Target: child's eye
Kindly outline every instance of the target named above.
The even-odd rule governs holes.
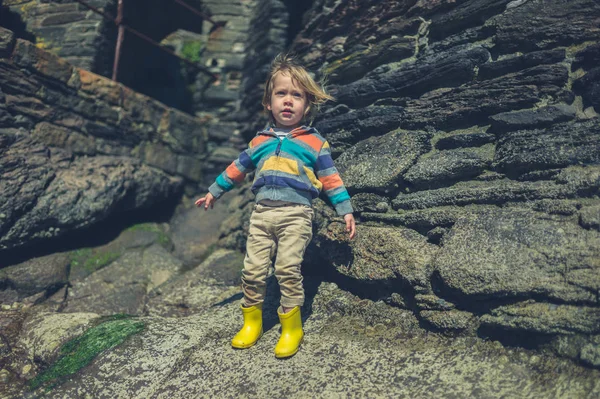
[[[294,93],[293,96],[297,98],[302,98],[302,94],[300,93]]]

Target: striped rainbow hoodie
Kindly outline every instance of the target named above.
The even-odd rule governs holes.
[[[313,199],[318,197],[322,189],[325,193],[340,216],[353,212],[349,195],[332,160],[330,146],[314,127],[301,126],[290,131],[283,139],[279,139],[272,128],[259,132],[251,141],[247,150],[243,151],[235,161],[231,163],[209,188],[209,192],[216,198],[233,188],[235,184],[243,181],[247,173],[256,170],[252,190],[256,196],[257,203],[263,200],[285,201],[311,206]]]

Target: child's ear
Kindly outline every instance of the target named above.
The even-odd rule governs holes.
[[[267,110],[271,111],[272,109],[271,105],[269,104],[266,105]]]

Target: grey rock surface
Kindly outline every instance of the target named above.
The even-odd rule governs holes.
[[[502,328],[506,330],[514,330],[550,334],[571,334],[582,333],[594,336],[600,332],[600,310],[596,307],[592,307],[542,303],[537,303],[533,301],[526,301],[512,305],[502,306],[495,309],[488,315],[484,315],[481,319],[482,324]]]
[[[424,209],[434,207],[456,205],[461,206],[475,204],[500,204],[543,199],[558,199],[575,198],[592,194],[597,192],[600,185],[599,175],[600,169],[594,166],[588,167],[573,167],[562,170],[554,180],[520,181],[506,179],[487,181],[476,181],[460,182],[449,187],[410,193],[400,193],[392,202],[394,209]]]
[[[354,192],[363,190],[389,192],[396,188],[401,176],[416,160],[420,154],[427,152],[430,148],[427,140],[431,135],[424,132],[395,131],[380,137],[374,137],[363,141],[345,152],[338,159],[336,164],[347,188]]]
[[[320,284],[312,305],[312,312],[304,315],[306,336],[301,351],[287,362],[274,358],[272,351],[279,334],[277,326],[268,329],[258,343],[248,350],[235,350],[230,347],[230,339],[240,325],[238,304],[227,304],[207,309],[191,317],[171,319],[152,317],[139,318],[145,325],[144,331],[132,337],[122,345],[100,355],[92,364],[46,394],[50,397],[97,395],[101,391],[100,397],[222,397],[233,396],[338,397],[391,396],[395,397],[457,396],[486,396],[537,397],[567,396],[590,398],[599,394],[598,371],[584,369],[566,362],[522,350],[506,349],[494,343],[465,338],[451,340],[430,335],[415,334],[415,321],[404,317],[405,311],[389,310],[386,318],[366,318],[356,310],[363,309],[371,314],[378,304],[345,294],[332,284]]]
[[[577,164],[598,164],[600,160],[600,123],[597,118],[586,122],[578,122],[570,124],[559,124],[546,129],[523,130],[507,133],[499,139],[494,161],[498,170],[513,174],[526,172],[538,169],[547,169]]]
[[[403,179],[417,189],[427,189],[441,187],[451,185],[458,180],[467,180],[479,175],[491,164],[493,155],[493,148],[475,150],[471,149],[451,150],[437,152],[423,156],[403,175]]]
[[[135,315],[143,314],[147,294],[154,288],[164,283],[181,269],[181,261],[174,257],[159,244],[155,244],[147,248],[132,249],[121,255],[107,266],[82,279],[74,280],[68,294],[63,310],[70,313],[75,312],[90,311],[102,315],[109,315],[119,313]]]
[[[572,120],[576,117],[576,108],[562,104],[544,107],[532,110],[526,110],[516,111],[498,114],[490,117],[492,124],[490,129],[496,133],[513,130],[520,130],[534,128],[542,128],[554,124],[567,121]]]
[[[70,260],[67,254],[63,253],[56,253],[37,258],[31,259],[15,265],[1,269],[0,270],[0,303],[12,305],[13,302],[19,302],[25,298],[36,294],[42,292],[49,295],[68,283],[68,279]]]
[[[70,230],[80,229],[105,219],[114,212],[145,208],[171,197],[181,189],[182,179],[168,175],[131,158],[102,156],[72,159],[64,150],[56,149],[51,150],[28,139],[17,142],[2,153],[0,192],[3,199],[0,210],[3,216],[0,220],[0,248],[7,249],[48,238],[59,236]]]
[[[600,271],[597,261],[600,256],[600,236],[597,231],[582,229],[575,220],[562,216],[546,216],[542,219],[534,212],[527,210],[512,209],[507,211],[499,210],[457,220],[434,261],[434,265],[444,287],[466,297],[491,298],[521,298],[533,295],[551,302],[597,305],[597,293],[600,286]]]

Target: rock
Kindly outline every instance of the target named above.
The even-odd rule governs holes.
[[[550,214],[558,215],[562,215],[569,216],[575,214],[581,205],[579,201],[567,200],[563,200],[544,199],[537,201],[533,202],[532,209]]]
[[[576,111],[574,107],[562,104],[530,110],[515,111],[494,115],[490,117],[492,123],[490,130],[497,134],[502,132],[546,127],[558,123],[573,120],[576,116]]]
[[[504,75],[517,72],[521,70],[544,64],[554,64],[562,62],[565,58],[566,54],[564,49],[551,49],[553,50],[536,51],[518,56],[503,59],[492,62],[486,63],[480,66],[477,76],[478,80],[486,80],[495,78]]]
[[[600,230],[600,204],[595,205],[586,206],[581,209],[579,215],[579,222],[582,227],[589,229],[593,229]]]
[[[573,83],[573,88],[576,92],[581,93],[584,103],[584,107],[593,106],[596,110],[600,110],[600,83],[598,83],[600,79],[600,68],[597,67],[589,70],[585,75]]]
[[[66,305],[63,311],[69,313],[84,312],[92,312],[102,315],[109,315],[117,313],[123,313],[133,315],[139,315],[143,313],[147,295],[151,290],[167,281],[171,277],[181,270],[181,262],[170,255],[162,246],[155,244],[145,249],[130,249],[109,265],[80,280],[72,281],[72,287],[69,291]]]
[[[54,55],[37,48],[33,43],[21,39],[17,39],[15,45],[11,60],[20,67],[27,68],[33,71],[40,73],[45,76],[55,79],[63,83],[67,83],[73,73],[73,67],[68,63],[62,59]]]
[[[150,295],[146,308],[147,314],[168,317],[183,317],[193,315],[219,303],[228,300],[233,297],[240,298],[241,271],[243,267],[243,254],[237,251],[217,250],[211,254],[198,266],[182,274],[173,277],[167,282],[154,289]]]
[[[180,190],[182,181],[130,158],[107,157],[81,158],[71,161],[60,157],[66,157],[65,151],[53,150],[54,155],[48,160],[48,151],[43,147],[35,146],[28,140],[23,140],[14,145],[3,155],[4,165],[0,191],[6,200],[0,206],[0,212],[6,215],[0,222],[0,248],[4,249],[17,247],[48,238],[60,236],[66,232],[82,228],[104,219],[115,212],[147,207],[171,197]],[[29,153],[28,157],[23,157],[22,153]]]
[[[462,51],[456,51],[450,54],[437,54],[433,57],[419,60],[399,68],[380,67],[358,81],[331,89],[332,93],[340,102],[353,107],[369,105],[380,98],[408,96],[415,97],[422,93],[441,87],[447,87],[449,82],[456,86],[469,81],[473,76],[473,68],[487,61],[489,57],[489,52],[480,46]]]
[[[353,208],[356,212],[373,212],[384,213],[388,211],[390,207],[389,200],[388,198],[383,196],[371,193],[359,193],[351,197]]]
[[[526,301],[512,305],[501,306],[492,310],[490,314],[481,316],[481,324],[490,327],[544,334],[574,334],[578,333],[591,334],[598,334],[600,330],[600,309],[593,307],[566,305],[560,305],[530,301]]]
[[[174,255],[183,261],[184,267],[196,267],[215,248],[219,238],[219,228],[227,218],[231,216],[229,206],[230,201],[237,195],[238,190],[229,193],[218,201],[213,209],[207,212],[191,204],[183,206],[179,209],[170,221],[171,231],[170,231],[174,246]]]
[[[403,175],[403,179],[410,184],[416,189],[428,189],[451,185],[459,180],[467,180],[482,173],[491,163],[493,151],[461,149],[459,150],[449,150],[437,152],[423,156]]]
[[[441,311],[433,310],[423,310],[419,312],[420,317],[436,329],[448,332],[454,332],[452,333],[461,332],[467,330],[475,330],[478,324],[477,319],[472,313],[458,310]]]
[[[70,262],[69,256],[65,253],[57,253],[31,259],[18,264],[0,269],[0,302],[7,304],[20,301],[25,298],[41,292],[49,295],[68,283],[69,266]]]
[[[429,151],[430,147],[429,141],[431,134],[422,132],[395,131],[380,137],[373,137],[357,144],[346,152],[336,160],[336,164],[347,188],[353,192],[365,190],[374,190],[382,192],[395,190],[397,183],[404,172],[412,165],[419,155]]]
[[[14,43],[14,36],[13,32],[7,29],[0,27],[0,57],[7,57],[12,51]]]
[[[600,34],[593,29],[595,18],[589,18],[593,15],[597,16],[600,11],[598,3],[592,0],[581,0],[569,1],[563,0],[547,4],[539,0],[529,1],[518,7],[510,9],[488,21],[496,30],[494,41],[494,50],[499,54],[511,54],[517,52],[528,52],[549,49],[573,43],[593,42],[598,40]],[[535,22],[530,16],[536,15]]]
[[[348,54],[346,54],[326,67],[324,73],[329,77],[329,81],[334,84],[342,84],[351,82],[361,78],[366,74],[381,65],[405,59],[413,55],[416,48],[416,42],[414,38],[404,36],[398,37],[395,36],[380,42],[371,47]]]
[[[517,298],[533,296],[567,304],[597,305],[596,293],[600,287],[600,269],[596,260],[600,254],[600,234],[595,231],[584,230],[571,219],[559,216],[549,216],[522,209],[492,211],[459,219],[444,240],[444,244],[432,263],[440,277],[442,286],[451,292],[464,298]]]
[[[491,17],[500,13],[504,10],[506,5],[510,0],[475,0],[467,3],[460,3],[455,7],[445,12],[433,16],[430,28],[430,35],[433,40],[448,36],[474,26],[480,25],[484,21]]]
[[[491,143],[495,141],[495,136],[491,134],[483,132],[479,132],[475,133],[469,133],[457,134],[441,138],[435,142],[435,147],[440,150],[445,150],[469,147],[478,147],[488,143]]]
[[[572,65],[572,70],[574,71],[580,68],[591,69],[597,66],[600,62],[600,43],[591,43],[586,46],[575,54],[575,58]]]
[[[416,306],[421,310],[447,311],[455,309],[455,305],[447,301],[432,294],[416,294],[415,297]]]
[[[325,134],[332,147],[332,154],[335,156],[359,141],[374,136],[381,136],[395,129],[401,124],[403,112],[403,107],[395,105],[377,105],[371,106],[357,110],[345,110],[346,112],[340,111],[347,107],[344,105],[339,105],[324,117],[316,120],[315,125],[319,131]]]
[[[321,283],[317,288],[309,312],[303,313],[305,337],[301,351],[287,362],[281,362],[272,356],[272,349],[279,337],[279,330],[274,323],[253,348],[246,351],[236,351],[230,348],[230,339],[240,326],[239,304],[233,302],[207,308],[202,313],[182,318],[143,317],[136,320],[146,325],[143,331],[97,357],[89,366],[70,376],[52,389],[51,396],[72,397],[101,394],[112,397],[126,391],[129,397],[140,398],[169,395],[185,397],[220,397],[230,395],[272,397],[282,393],[292,397],[307,395],[314,397],[346,396],[356,392],[369,392],[384,396],[469,396],[475,391],[484,396],[529,397],[550,397],[568,394],[574,397],[597,396],[598,371],[585,369],[567,361],[516,349],[506,349],[492,342],[465,338],[447,339],[420,333],[414,315],[403,309],[384,310],[381,303],[362,299],[338,289],[333,284]],[[355,378],[365,370],[376,370],[377,378]],[[249,355],[265,367],[260,370],[243,359]],[[219,376],[218,380],[202,378],[207,375]],[[330,383],[338,380],[345,382],[340,385]]]
[[[600,162],[600,123],[596,120],[555,125],[546,129],[522,130],[507,133],[501,137],[498,143],[494,163],[498,170],[506,173],[510,171],[511,174],[522,173],[538,169],[547,169],[577,164],[592,164]]]
[[[345,242],[345,230],[340,223],[332,222],[328,227],[327,232],[320,233],[313,240],[325,259],[333,264],[337,271],[342,274],[365,282],[398,278],[408,281],[411,285],[428,286],[429,275],[431,274],[430,263],[432,257],[436,251],[436,247],[428,243],[424,237],[413,230],[401,228],[358,226],[356,238],[349,243]]]
[[[492,207],[484,205],[471,205],[467,206],[449,206],[433,207],[428,209],[408,210],[399,210],[397,214],[390,213],[382,214],[366,212],[361,214],[361,220],[366,221],[377,221],[392,225],[401,225],[418,231],[423,234],[436,227],[447,227],[451,226],[460,218],[471,213],[484,212]]]
[[[169,227],[155,223],[141,223],[129,227],[124,230],[113,240],[103,245],[90,248],[81,248],[71,251],[69,254],[71,260],[70,281],[80,281],[99,270],[109,265],[118,259],[126,252],[131,249],[136,249],[143,250],[151,245],[156,244],[161,246],[168,251],[172,250],[173,245],[167,232]]]
[[[562,65],[540,65],[522,71],[489,80],[466,83],[460,87],[450,88],[445,88],[428,92],[417,99],[413,99],[406,102],[401,127],[407,129],[421,129],[427,126],[446,131],[457,129],[469,128],[475,125],[482,126],[488,124],[488,116],[519,109],[531,108],[544,98],[548,97],[560,101],[562,93],[562,89],[568,80],[568,70]]]
[[[89,323],[100,316],[94,313],[36,313],[25,320],[21,332],[19,341],[17,345],[22,349],[26,351],[26,356],[33,362],[41,363],[42,366],[47,365],[56,360],[60,353],[60,347],[73,338],[82,334],[89,327]]]
[[[582,349],[580,355],[581,361],[585,363],[594,367],[599,368],[600,366],[600,344],[598,343],[598,339],[596,339],[596,342],[585,345]]]
[[[502,204],[512,202],[519,202],[543,199],[563,199],[589,195],[596,192],[600,185],[598,178],[600,169],[591,166],[582,168],[578,167],[567,168],[553,181],[528,181],[520,182],[507,179],[484,181],[459,182],[450,187],[415,192],[407,194],[401,193],[392,201],[393,208],[410,210],[452,205],[459,206],[478,204]]]

